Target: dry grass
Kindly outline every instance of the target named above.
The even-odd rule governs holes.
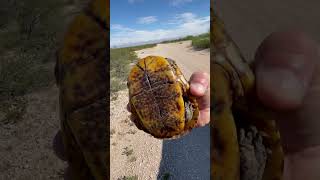
[[[129,156],[133,154],[133,149],[131,149],[127,147],[125,147],[123,153],[122,151],[122,155],[124,155]]]
[[[124,176],[120,178],[117,179],[119,180],[138,180],[138,176],[136,175],[132,176]]]
[[[21,120],[26,108],[27,103],[25,99],[22,97],[15,97],[4,101],[0,103],[0,126],[4,126],[14,124]]]

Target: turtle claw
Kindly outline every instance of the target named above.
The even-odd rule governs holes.
[[[245,141],[245,130],[244,129],[240,129],[239,136],[239,144]]]
[[[254,137],[257,137],[258,131],[256,127],[254,126],[250,126],[250,128],[249,128],[251,132],[252,132]]]

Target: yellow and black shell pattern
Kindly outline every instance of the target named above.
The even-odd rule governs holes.
[[[68,27],[63,40],[61,48],[58,50],[55,71],[56,80],[59,87],[60,111],[61,129],[65,152],[72,172],[72,179],[89,179],[104,180],[109,179],[109,153],[107,150],[109,129],[107,125],[107,118],[108,90],[109,75],[108,72],[109,50],[109,0],[91,0],[83,11],[74,18]]]
[[[152,135],[157,138],[177,138],[187,133],[196,125],[199,113],[199,109],[195,97],[191,96],[189,92],[189,84],[174,60],[158,56],[147,56],[147,57],[140,59],[132,68],[128,78],[129,99],[134,122],[138,128]]]

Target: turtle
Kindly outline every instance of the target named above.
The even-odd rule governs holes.
[[[211,179],[224,180],[282,180],[284,157],[279,131],[275,121],[275,116],[274,112],[264,106],[258,99],[255,92],[255,76],[253,67],[253,63],[246,60],[241,53],[238,47],[225,30],[224,24],[211,7],[211,61],[213,62],[211,66],[212,85],[211,102],[211,121],[210,125],[211,131]]]
[[[56,56],[55,74],[57,85],[59,89],[60,119],[62,139],[64,147],[64,151],[71,169],[71,178],[79,180],[83,179],[90,180],[90,179],[101,180],[109,179],[109,162],[108,141],[109,129],[107,123],[108,115],[107,108],[109,98],[107,98],[109,90],[108,85],[109,80],[108,71],[109,47],[109,0],[92,0],[87,5],[82,12],[75,16],[68,26],[60,47],[57,51]]]
[[[140,129],[156,138],[163,139],[173,139],[181,137],[191,131],[196,126],[199,114],[199,109],[197,101],[195,97],[190,94],[190,86],[176,62],[172,59],[159,56],[148,56],[138,60],[136,64],[132,67],[128,77],[127,84],[129,92],[129,103],[132,114],[132,119],[135,125]]]

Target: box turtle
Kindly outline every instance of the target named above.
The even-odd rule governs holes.
[[[211,125],[211,178],[217,180],[275,180],[282,179],[284,157],[280,140],[280,135],[275,122],[273,112],[269,110],[261,104],[255,94],[255,77],[250,63],[246,61],[235,44],[225,31],[223,23],[214,12],[212,12],[211,27],[211,60],[213,60],[213,64],[211,68],[212,83],[213,87],[211,111],[212,120]]]
[[[197,123],[199,113],[198,104],[195,97],[192,96],[189,91],[189,84],[174,60],[158,56],[148,56],[141,59],[133,66],[129,75],[127,84],[129,91],[129,102],[134,122],[138,128],[148,133],[157,138],[177,138],[189,132]]]
[[[109,179],[109,169],[108,165],[109,161],[108,142],[109,129],[107,124],[108,114],[107,116],[108,93],[107,84],[109,80],[108,72],[109,44],[109,0],[92,0],[84,10],[75,17],[67,28],[61,48],[57,51],[57,59],[55,69],[55,75],[59,89],[61,129],[63,142],[65,151],[71,170],[71,178],[79,180],[84,179],[89,179],[104,180]]]

